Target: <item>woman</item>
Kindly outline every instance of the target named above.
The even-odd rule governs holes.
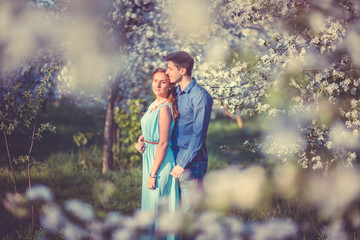
[[[174,125],[178,115],[176,103],[176,94],[174,84],[171,85],[165,69],[159,68],[153,72],[152,90],[156,96],[156,100],[151,104],[141,120],[141,129],[145,145],[145,149],[141,149],[141,145],[136,144],[136,149],[143,154],[143,166],[142,189],[141,209],[145,211],[153,211],[157,214],[159,207],[159,200],[166,197],[168,201],[168,212],[174,212],[178,209],[179,203],[179,190],[177,181],[170,173],[175,165],[175,161],[171,147],[171,136]]]

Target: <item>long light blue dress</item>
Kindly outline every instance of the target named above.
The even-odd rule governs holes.
[[[171,147],[171,137],[175,123],[173,119],[171,124],[168,149],[161,165],[157,173],[156,184],[156,189],[147,189],[147,182],[155,159],[155,155],[158,144],[150,144],[145,142],[145,150],[143,154],[142,188],[141,210],[146,211],[152,211],[158,214],[159,208],[159,203],[162,198],[167,198],[167,205],[161,205],[161,209],[173,213],[179,208],[179,188],[177,180],[170,174],[175,165],[175,159]],[[159,113],[162,106],[166,105],[170,106],[172,113],[172,108],[171,103],[164,103],[152,111],[151,106],[148,109],[141,120],[141,131],[145,141],[152,142],[159,142]],[[169,235],[166,239],[172,239],[174,235]],[[157,222],[155,226],[156,229]]]

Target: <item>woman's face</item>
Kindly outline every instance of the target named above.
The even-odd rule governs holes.
[[[156,96],[160,96],[166,98],[168,94],[170,86],[169,78],[168,77],[165,73],[159,72],[154,74],[152,84],[152,89],[154,93]]]

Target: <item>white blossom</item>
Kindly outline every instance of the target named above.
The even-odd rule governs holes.
[[[47,201],[51,201],[53,200],[53,196],[52,193],[48,187],[41,185],[36,185],[31,188],[31,191],[30,188],[27,189],[26,194],[27,199],[34,201],[39,200]]]
[[[298,229],[296,225],[296,224],[289,220],[277,219],[271,219],[263,223],[259,223],[257,224],[253,227],[254,235],[252,239],[257,240],[273,239],[276,240],[291,238],[296,236]]]
[[[88,204],[79,200],[70,200],[65,202],[65,209],[70,212],[75,216],[83,221],[88,221],[92,220],[95,216],[95,214],[93,208]]]

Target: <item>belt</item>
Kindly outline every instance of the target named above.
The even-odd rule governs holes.
[[[148,143],[149,144],[158,144],[158,142],[152,142],[144,140],[144,142]]]

